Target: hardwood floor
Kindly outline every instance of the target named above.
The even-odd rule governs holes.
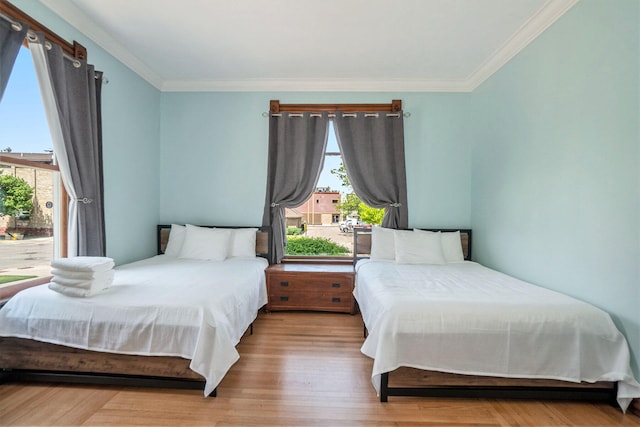
[[[258,315],[253,335],[244,337],[238,347],[241,357],[219,385],[217,398],[204,398],[201,391],[101,386],[8,383],[0,385],[0,425],[114,426],[118,425],[195,426],[574,426],[640,426],[640,418],[604,403],[391,397],[388,403],[380,403],[370,383],[372,361],[359,352],[362,341],[362,321],[358,315],[323,313],[300,313],[278,312]]]

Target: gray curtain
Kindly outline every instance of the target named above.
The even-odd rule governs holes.
[[[8,22],[4,19],[0,18],[0,100],[1,100],[7,85],[11,71],[20,48],[25,38],[28,29],[27,25]]]
[[[284,255],[284,247],[286,243],[285,208],[292,208],[301,205],[312,195],[318,180],[323,165],[328,135],[328,127],[329,121],[327,113],[319,114],[311,113],[295,114],[283,113],[270,116],[269,133],[268,170],[266,195],[263,219],[263,225],[272,227],[273,236],[272,243],[272,262],[280,263]]]
[[[382,223],[383,228],[408,228],[408,217],[404,141],[403,116],[402,112],[392,114],[384,112],[374,113],[345,113],[337,112],[333,122],[346,171],[355,192],[364,203],[374,208],[385,208],[385,214]]]
[[[41,89],[54,145],[54,149],[65,187],[70,197],[69,207],[68,240],[67,256],[105,256],[105,250],[101,117],[101,96],[102,74],[84,61],[76,60],[65,57],[60,46],[44,42],[43,34],[38,34],[34,37],[29,36],[29,42]]]

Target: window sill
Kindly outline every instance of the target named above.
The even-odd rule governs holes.
[[[282,259],[282,263],[287,263],[291,264],[300,263],[311,263],[320,264],[324,263],[331,264],[353,264],[353,256],[345,257],[333,257],[329,256],[325,257],[311,256],[287,256]]]
[[[0,288],[0,305],[2,305],[12,297],[16,294],[22,290],[32,287],[44,284],[49,282],[52,276],[46,276],[24,281],[18,284],[4,286]]]

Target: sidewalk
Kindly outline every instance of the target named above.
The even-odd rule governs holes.
[[[45,277],[50,276],[50,266],[53,250],[53,237],[40,237],[38,238],[19,240],[0,240],[0,275],[15,275]],[[19,281],[13,281],[0,286],[2,287],[18,285],[30,279]]]
[[[45,265],[39,265],[31,267],[11,268],[6,268],[0,269],[0,275],[5,275],[28,276],[37,276],[39,277],[50,276],[51,265],[47,264]],[[17,282],[9,282],[12,284],[19,283]]]

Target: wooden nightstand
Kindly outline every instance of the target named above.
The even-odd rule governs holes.
[[[269,266],[266,270],[268,297],[267,311],[288,310],[304,310],[355,313],[355,300],[353,296],[355,270],[351,264],[306,263],[287,263]]]

